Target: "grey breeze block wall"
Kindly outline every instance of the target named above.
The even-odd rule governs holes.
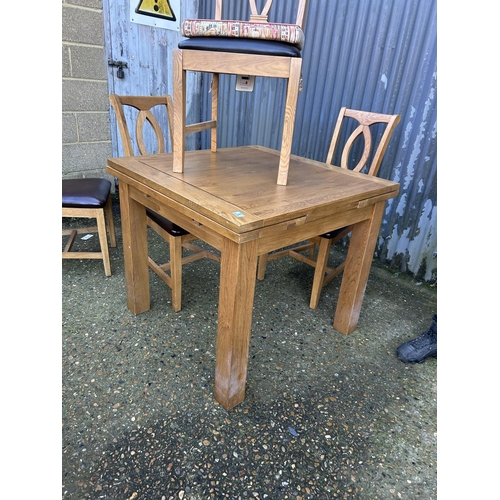
[[[62,178],[89,177],[104,177],[114,180],[105,171],[107,160],[112,154],[110,130],[107,70],[107,61],[105,56],[102,0],[63,0],[62,5]]]

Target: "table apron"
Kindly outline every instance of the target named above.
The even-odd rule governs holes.
[[[264,228],[260,230],[258,254],[264,254],[322,234],[372,218],[374,204],[361,208],[356,208],[333,215],[326,216],[312,221],[301,221],[297,224],[284,223]]]
[[[225,228],[194,211],[192,213],[196,218],[191,217],[178,210],[176,207],[185,208],[174,201],[164,197],[161,198],[161,202],[145,194],[131,185],[130,190],[131,198],[181,227],[198,238],[204,241],[218,250],[222,251],[222,244],[224,237],[228,237],[226,233],[232,233]],[[167,199],[171,202],[167,204]]]
[[[222,250],[223,240],[228,239],[240,244],[256,239],[259,239],[258,254],[268,253],[278,249],[339,228],[366,220],[372,216],[373,208],[378,203],[387,201],[387,194],[367,201],[372,202],[366,205],[362,202],[353,204],[349,203],[341,208],[337,206],[334,214],[329,210],[322,209],[319,213],[300,215],[295,218],[243,233],[237,233],[205,216],[154,190],[135,180],[119,175],[119,179],[129,184],[131,198],[173,222],[220,251]]]

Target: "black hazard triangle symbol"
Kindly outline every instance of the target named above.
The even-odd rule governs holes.
[[[170,4],[169,0],[140,0],[138,7],[134,11],[139,14],[160,18],[170,21],[176,21],[176,16]]]

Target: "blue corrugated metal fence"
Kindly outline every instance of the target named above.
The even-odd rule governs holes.
[[[306,41],[303,53],[303,91],[299,96],[292,153],[321,161],[325,160],[338,112],[342,106],[390,114],[397,113],[402,116],[383,161],[379,175],[401,183],[400,195],[387,203],[375,257],[398,271],[407,272],[424,281],[433,282],[437,280],[437,240],[436,227],[437,131],[436,0],[309,0],[305,27]],[[235,76],[224,75],[221,79],[221,116],[219,143],[221,147],[256,144],[279,149],[286,87],[284,80],[257,78],[254,93],[235,92]],[[269,19],[292,22],[298,0],[274,3]],[[226,2],[227,6],[224,16],[229,19],[248,16],[247,11],[240,8],[248,2]],[[210,109],[209,79],[207,75],[203,80],[204,113]],[[204,2],[198,17],[213,17],[214,1]],[[200,147],[209,148],[208,134],[201,137]]]
[[[437,125],[436,0],[309,0],[305,29],[306,40],[303,52],[303,91],[299,96],[292,153],[321,161],[325,160],[337,115],[342,106],[390,114],[397,113],[401,116],[378,175],[401,183],[400,195],[387,203],[375,257],[395,270],[410,273],[420,280],[434,282],[437,278]],[[110,92],[129,94],[172,94],[172,52],[181,38],[178,32],[130,23],[127,4],[116,0],[103,0],[108,57],[128,62],[125,79],[117,80],[110,69]],[[276,149],[280,148],[286,81],[279,79],[257,78],[253,93],[235,92],[236,76],[221,75],[219,147],[258,144]],[[210,76],[188,73],[188,123],[208,117],[210,108]],[[214,0],[181,2],[181,17],[212,18],[215,8]],[[298,0],[276,0],[269,14],[271,20],[293,22]],[[248,18],[247,0],[226,0],[223,14],[227,19]],[[208,132],[188,139],[188,148],[209,148]],[[115,130],[113,132],[113,148],[120,154]]]

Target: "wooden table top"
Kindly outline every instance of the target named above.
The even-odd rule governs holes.
[[[258,146],[239,147],[218,149],[217,153],[212,153],[208,150],[186,152],[184,173],[173,173],[173,153],[116,158],[109,159],[108,164],[111,169],[163,196],[171,199],[236,233],[242,233],[303,217],[309,220],[350,209],[363,207],[396,196],[399,190],[398,183],[350,171],[312,160],[292,155],[287,186],[276,185],[276,178],[279,155],[278,151]]]

